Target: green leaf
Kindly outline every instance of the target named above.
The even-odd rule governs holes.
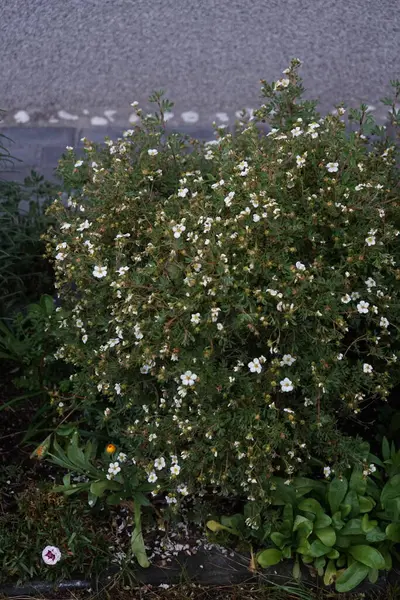
[[[356,518],[348,521],[340,533],[344,536],[353,535],[359,535],[363,534],[363,531],[361,525],[361,520],[360,518]]]
[[[300,564],[298,558],[297,556],[294,564],[292,573],[295,580],[298,581],[301,579],[301,571]]]
[[[287,559],[291,558],[292,552],[291,547],[289,544],[282,549],[282,557]]]
[[[330,547],[334,546],[334,545],[336,541],[336,534],[333,528],[331,527],[328,527],[324,528],[318,529],[314,532],[319,539],[325,546]]]
[[[282,548],[285,545],[286,541],[290,538],[287,536],[285,536],[279,532],[275,532],[271,533],[270,537],[272,541],[278,548]]]
[[[310,549],[310,555],[316,558],[326,555],[330,552],[332,548],[326,545],[317,539],[316,541],[312,542]]]
[[[380,499],[381,503],[384,508],[386,507],[388,501],[396,498],[400,496],[400,473],[391,478],[385,485],[382,491]]]
[[[329,483],[327,495],[332,514],[338,512],[341,504],[346,496],[348,485],[347,479],[343,477],[342,479],[336,477]]]
[[[257,560],[262,568],[266,568],[278,564],[282,559],[282,552],[279,550],[271,548],[263,551],[257,555]]]
[[[349,516],[350,513],[352,509],[352,506],[349,504],[341,504],[341,515],[343,519]]]
[[[365,565],[359,562],[355,562],[348,568],[337,578],[335,588],[337,592],[345,593],[350,591],[357,587],[367,576],[369,572],[369,568]]]
[[[365,496],[360,496],[359,494],[358,498],[360,510],[361,513],[367,513],[371,511],[374,507],[376,503],[375,502],[371,497]]]
[[[301,540],[299,543],[298,547],[296,548],[296,552],[300,554],[308,556],[311,555],[311,546],[307,540]]]
[[[383,558],[384,556],[385,562],[385,570],[389,571],[390,570],[391,570],[393,565],[392,560],[392,558],[390,552],[386,548],[382,548],[381,551]]]
[[[354,467],[350,479],[349,487],[350,491],[354,491],[356,494],[363,495],[366,490],[366,477],[364,477],[361,467]]]
[[[386,437],[384,437],[382,441],[382,454],[384,461],[385,461],[389,460],[391,456],[390,447],[389,443]]]
[[[305,517],[301,515],[297,515],[293,526],[293,531],[295,532],[299,530],[300,530],[302,535],[306,538],[310,535],[313,530],[313,524],[310,520]]]
[[[100,497],[104,494],[106,490],[117,490],[121,489],[121,484],[115,481],[109,480],[101,480],[99,481],[93,481],[90,486],[90,491],[95,497]]]
[[[360,513],[360,505],[358,500],[358,496],[355,490],[350,490],[347,494],[345,498],[344,503],[345,505],[349,505],[351,506],[351,510],[349,514],[349,516],[353,518],[358,516]]]
[[[399,543],[400,541],[400,523],[392,523],[387,526],[385,531],[386,533],[387,539],[388,539],[394,542]]]
[[[368,578],[370,582],[370,583],[375,584],[377,581],[379,576],[379,572],[377,569],[373,569],[371,568],[369,572],[369,574]]]
[[[364,514],[363,519],[362,517],[361,525],[363,532],[367,534],[368,533],[374,529],[375,529],[378,524],[379,523],[375,520],[369,520],[369,518],[368,514]]]
[[[325,513],[319,513],[318,515],[317,513],[314,523],[314,528],[317,529],[324,528],[330,526],[332,522],[332,519]]]
[[[233,529],[229,527],[225,526],[218,522],[214,520],[211,520],[206,523],[206,526],[213,532],[226,531],[234,535],[239,535],[239,531]]]
[[[374,502],[379,502],[380,498],[380,495],[381,491],[376,482],[370,477],[368,477],[367,480],[367,486],[366,493],[376,501]]]
[[[334,549],[332,549],[327,555],[328,558],[331,559],[335,560],[339,558],[340,554],[338,550]]]
[[[135,527],[132,533],[131,540],[131,549],[139,564],[143,568],[148,568],[150,565],[146,552],[142,533],[141,522],[141,506],[135,503],[134,508],[134,513]]]
[[[317,515],[324,512],[320,503],[316,500],[312,498],[306,498],[308,499],[303,499],[299,504],[298,506],[299,510],[309,512],[314,514]]]
[[[323,579],[324,585],[327,586],[332,585],[335,579],[336,575],[336,569],[335,564],[333,560],[329,560],[328,565],[327,565]]]
[[[373,543],[384,541],[386,538],[386,534],[378,527],[376,527],[370,531],[366,533],[366,541]]]
[[[326,482],[324,481],[315,480],[304,477],[295,477],[293,481],[293,486],[294,486],[297,498],[299,498],[307,494],[312,491],[319,493],[324,496],[326,489]]]
[[[339,511],[335,513],[334,514],[332,518],[332,524],[336,530],[340,530],[344,527],[345,523],[342,519],[341,516],[341,512]]]
[[[145,506],[149,506],[152,504],[151,503],[147,497],[142,493],[138,491],[137,491],[133,493],[132,498],[134,502],[136,505]]]
[[[380,552],[375,548],[371,546],[363,545],[359,545],[350,547],[348,551],[351,556],[357,561],[371,568],[376,569],[385,569],[385,562],[384,558]]]

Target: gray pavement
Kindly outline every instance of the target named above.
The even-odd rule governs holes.
[[[8,111],[0,124],[0,131],[14,139],[13,153],[25,162],[16,166],[20,179],[33,167],[50,178],[58,158],[67,145],[77,146],[83,134],[99,142],[105,135],[116,136],[128,127],[133,111],[129,104],[136,99],[146,110],[146,99],[153,90],[164,88],[169,98],[176,102],[168,124],[173,128],[187,131],[204,139],[210,139],[212,120],[232,125],[237,111],[244,107],[251,109],[259,104],[259,78],[278,79],[292,57],[299,57],[304,63],[302,72],[309,97],[319,97],[322,112],[327,112],[340,100],[357,105],[361,100],[369,104],[379,122],[385,122],[386,109],[379,103],[379,98],[387,92],[389,79],[399,77],[400,23],[400,0],[229,0],[0,0],[0,107]],[[12,179],[16,172],[9,172],[4,175]]]
[[[129,111],[129,104],[135,99],[142,104],[153,90],[163,87],[176,102],[175,117],[187,112],[197,113],[198,123],[209,122],[218,111],[230,115],[242,107],[254,107],[257,103],[260,78],[277,79],[293,55],[304,61],[304,80],[311,96],[319,96],[324,110],[329,110],[336,101],[357,102],[362,100],[376,106],[391,77],[399,76],[400,18],[399,0],[223,0],[3,0],[0,4],[0,106],[10,111],[25,110],[35,124],[59,118],[58,111],[65,110],[80,117],[86,109],[90,115],[103,115],[104,110]]]

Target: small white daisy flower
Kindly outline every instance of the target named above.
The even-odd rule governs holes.
[[[327,167],[328,172],[336,172],[338,171],[339,163],[337,162],[330,162],[326,164],[326,169]]]
[[[371,235],[366,238],[365,237],[365,241],[368,246],[372,246],[376,244],[376,239],[374,235]]]
[[[373,372],[373,368],[370,364],[366,363],[364,363],[363,366],[363,372],[369,374]]]
[[[262,369],[262,366],[258,358],[254,358],[253,360],[248,363],[248,367],[251,373],[252,372],[261,373]]]
[[[369,303],[365,301],[360,301],[357,305],[357,309],[360,314],[365,314],[369,312]]]
[[[293,390],[294,388],[292,381],[288,378],[287,377],[280,381],[281,389],[282,392],[289,392]]]
[[[102,278],[107,276],[107,267],[105,266],[95,266],[93,270],[93,273],[94,277],[98,278]]]
[[[296,358],[289,354],[285,354],[282,358],[282,359],[280,363],[281,366],[291,366],[296,360]]]

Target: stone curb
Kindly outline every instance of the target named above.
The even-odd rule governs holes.
[[[225,553],[217,549],[209,551],[202,550],[195,555],[180,554],[169,563],[161,564],[153,564],[147,569],[143,569],[138,566],[133,568],[137,585],[147,585],[155,588],[167,585],[177,585],[183,581],[208,587],[217,586],[230,586],[247,583],[294,588],[316,590],[324,587],[320,580],[311,576],[310,571],[303,566],[301,584],[295,583],[292,575],[293,561],[289,560],[272,567],[253,573],[248,569],[250,556],[229,551]],[[97,590],[106,587],[107,583],[118,570],[112,569],[109,574],[100,580],[87,580],[77,577],[67,581],[53,582],[35,581],[22,585],[0,585],[0,596],[11,597],[50,593],[83,589]],[[389,574],[381,576],[377,583],[373,584],[366,582],[357,587],[355,592],[364,594],[364,598],[372,597],[377,600],[377,593],[382,593],[382,599],[386,597],[385,592],[388,585],[398,585],[400,581],[400,572],[394,568]]]

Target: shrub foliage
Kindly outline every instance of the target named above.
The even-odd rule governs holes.
[[[400,219],[396,149],[379,127],[373,144],[365,134],[372,132],[371,119],[361,109],[358,130],[349,134],[343,120],[344,109],[340,107],[335,115],[320,117],[313,103],[301,101],[302,86],[298,73],[299,61],[294,60],[282,79],[262,86],[265,104],[232,135],[218,127],[216,142],[203,145],[164,131],[163,113],[170,105],[157,94],[158,112],[101,150],[86,140],[83,161],[68,150],[59,169],[74,192],[65,207],[58,199],[49,210],[58,223],[47,234],[47,252],[54,261],[57,288],[61,303],[52,326],[60,344],[55,356],[75,366],[64,408],[136,460],[142,478],[167,491],[173,503],[178,496],[210,486],[224,494],[243,494],[252,500],[268,500],[270,476],[283,475],[289,483],[295,475],[309,472],[313,464],[342,473],[349,461],[362,464],[367,452],[361,440],[346,435],[344,428],[370,403],[384,403],[398,379],[399,272],[399,242]],[[267,135],[260,134],[260,121],[269,121],[272,128]]]

